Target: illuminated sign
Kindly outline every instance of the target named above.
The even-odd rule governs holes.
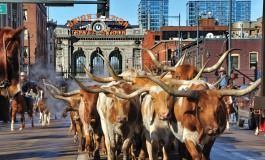
[[[71,27],[71,28],[75,25],[80,22],[89,21],[94,21],[85,29],[87,30],[71,30],[71,34],[74,35],[126,35],[126,29],[129,25],[128,21],[126,21],[123,19],[113,15],[106,18],[98,18],[98,15],[86,14],[88,15],[83,15],[73,19],[67,22],[67,26]],[[108,27],[103,21],[112,21],[116,22],[121,25],[125,28],[124,30],[109,30]]]

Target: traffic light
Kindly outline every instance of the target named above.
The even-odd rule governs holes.
[[[109,0],[98,0],[98,3],[100,1],[101,2],[105,2],[102,4],[98,4],[97,7],[97,14],[100,18],[100,16],[104,16],[109,17]]]

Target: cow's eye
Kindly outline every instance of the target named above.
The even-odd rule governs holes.
[[[197,107],[200,112],[202,109],[201,107]]]

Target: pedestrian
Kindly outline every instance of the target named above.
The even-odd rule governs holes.
[[[177,57],[176,52],[173,52],[173,54],[171,58],[171,66],[175,66],[177,62]]]
[[[218,79],[222,79],[219,85],[219,89],[221,89],[227,86],[227,82],[229,82],[227,80],[226,69],[222,67],[221,67],[218,72]]]

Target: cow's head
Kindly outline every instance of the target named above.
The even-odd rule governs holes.
[[[118,123],[122,124],[126,122],[131,118],[129,114],[130,110],[134,109],[135,106],[131,106],[131,99],[123,99],[116,96],[115,95],[106,93],[106,96],[110,98],[111,98],[111,105],[109,113],[109,120],[113,123]],[[113,92],[121,94],[128,94],[132,92],[132,90],[131,85],[125,82],[113,82],[113,86],[112,84],[105,88]]]
[[[1,56],[0,63],[0,83],[8,83],[8,92],[10,96],[14,96],[16,93],[20,91],[19,80],[19,59],[20,61],[19,55],[21,46],[20,41],[20,33],[24,30],[25,26],[22,26],[18,28],[14,30],[14,29],[7,27],[1,28],[0,31],[0,58]]]
[[[197,76],[198,71],[197,73],[196,67],[191,65],[185,64],[178,66],[175,68],[175,71],[171,71],[172,78],[183,80],[189,80],[193,79],[196,74]]]
[[[69,93],[65,93],[61,91],[56,87],[50,84],[44,84],[46,85],[46,89],[49,94],[54,98],[65,101],[66,102],[68,107],[71,108],[78,108],[80,104],[81,99],[80,92],[79,90],[74,91]],[[56,94],[51,91],[50,90],[47,86],[51,87],[52,89],[56,91],[59,95]]]
[[[171,113],[173,105],[173,96],[172,96],[163,90],[161,87],[157,86],[153,86],[149,88],[149,93],[151,97],[151,111],[156,113],[160,120],[167,120],[171,117]]]
[[[96,122],[98,117],[99,117],[96,107],[97,103],[97,101],[99,94],[97,93],[89,93],[85,91],[82,89],[80,89],[80,95],[84,104],[85,113],[84,117],[85,121],[89,123],[89,124],[92,123]],[[86,87],[93,88],[98,88],[101,86],[96,85],[94,86],[88,86]]]

